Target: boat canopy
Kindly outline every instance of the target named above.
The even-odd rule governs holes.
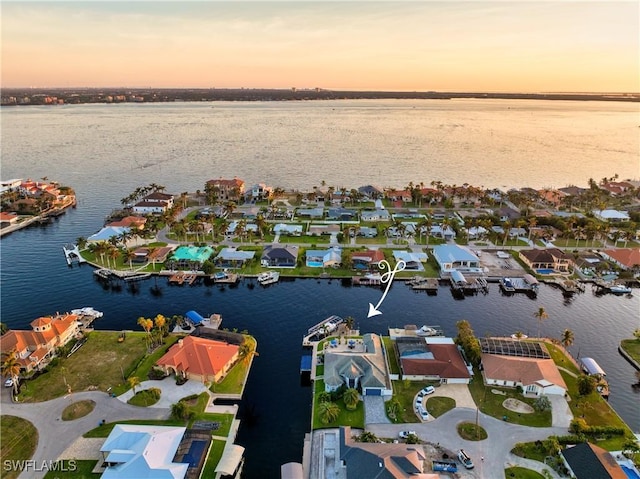
[[[194,325],[198,325],[202,323],[204,319],[200,314],[193,310],[189,310],[185,315]]]
[[[594,359],[589,357],[582,357],[581,362],[582,368],[590,375],[597,375],[606,376],[606,373]]]
[[[539,283],[539,281],[532,275],[527,273],[527,274],[524,275],[523,278],[526,282],[527,283],[531,285],[538,285]]]
[[[467,283],[466,279],[462,273],[457,270],[452,270],[451,272],[451,276],[453,280],[457,283]]]

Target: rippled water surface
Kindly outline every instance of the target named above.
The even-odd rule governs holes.
[[[477,335],[538,331],[533,313],[542,305],[550,315],[541,332],[557,338],[566,327],[576,332],[572,354],[595,357],[607,372],[611,385],[611,404],[635,431],[640,431],[639,395],[631,390],[635,370],[617,354],[618,343],[640,325],[640,293],[631,298],[593,295],[590,289],[568,302],[557,290],[544,285],[536,301],[523,296],[503,297],[495,284],[487,294],[455,300],[444,286],[435,297],[415,293],[402,284],[394,284],[381,309],[385,314],[366,320],[368,302],[376,303],[381,293],[376,289],[343,287],[339,281],[295,280],[264,289],[245,282],[234,288],[168,286],[165,280],[156,280],[163,294],[151,295],[152,279],[118,292],[103,288],[94,278],[90,267],[67,268],[61,246],[99,230],[106,215],[136,187],[154,182],[165,185],[170,192],[203,190],[206,179],[238,176],[246,181],[307,190],[322,183],[350,188],[369,183],[401,187],[407,184],[438,180],[452,184],[470,183],[487,187],[586,185],[588,179],[607,176],[640,177],[637,105],[620,103],[456,100],[452,101],[376,101],[122,105],[2,108],[2,178],[45,176],[76,188],[80,204],[49,226],[28,228],[3,238],[0,244],[0,309],[2,321],[24,329],[35,317],[89,305],[106,313],[96,324],[97,329],[135,328],[138,316],[183,314],[192,308],[203,314],[222,313],[224,327],[248,330],[258,338],[258,353],[247,386],[242,414],[249,408],[257,414],[256,422],[244,421],[237,441],[247,447],[246,478],[278,477],[280,463],[301,460],[303,435],[309,430],[311,391],[298,382],[302,335],[309,326],[332,314],[355,316],[362,332],[385,333],[388,326],[438,324],[453,336],[456,320],[469,319]]]

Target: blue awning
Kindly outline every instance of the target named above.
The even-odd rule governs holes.
[[[193,310],[189,310],[185,315],[194,325],[197,325],[201,323],[204,319],[200,314]]]
[[[311,371],[312,363],[312,356],[310,355],[305,355],[301,357],[301,361],[300,370],[303,371]]]

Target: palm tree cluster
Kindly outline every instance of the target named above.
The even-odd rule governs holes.
[[[151,193],[160,191],[161,192],[165,190],[165,186],[159,185],[152,182],[149,186],[137,187],[132,193],[125,197],[121,199],[121,204],[126,207],[129,205],[138,201],[146,196]]]
[[[154,319],[139,317],[137,321],[137,324],[142,327],[146,334],[147,348],[150,351],[163,343],[163,338],[167,336],[171,322],[164,316],[158,313]]]
[[[21,371],[21,367],[18,356],[16,350],[13,350],[7,353],[3,353],[2,358],[1,372],[3,377],[12,379],[12,385],[14,394],[18,395],[18,379]]]

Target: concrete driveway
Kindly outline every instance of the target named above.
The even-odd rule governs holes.
[[[193,380],[188,380],[185,384],[178,386],[173,375],[161,380],[149,380],[141,382],[139,386],[136,386],[136,392],[146,389],[157,388],[161,390],[161,396],[159,401],[155,404],[148,407],[153,408],[161,408],[168,409],[179,400],[188,396],[201,394],[203,392],[209,393],[208,388],[203,383]],[[117,397],[117,399],[125,403],[134,395],[133,390],[128,391]]]

